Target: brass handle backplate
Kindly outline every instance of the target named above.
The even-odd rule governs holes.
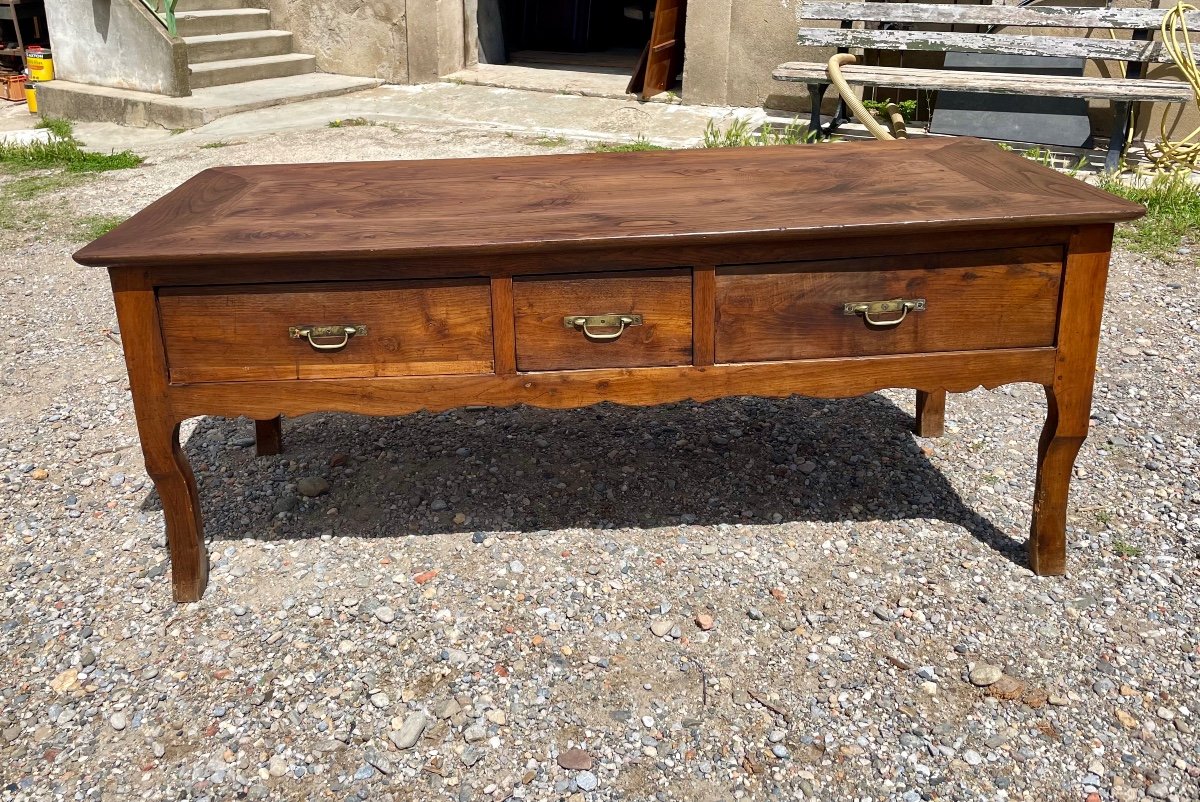
[[[861,314],[866,323],[874,327],[883,328],[895,327],[905,320],[909,312],[920,312],[926,310],[926,298],[908,299],[899,298],[884,301],[853,302],[845,303],[843,309],[843,314],[849,316]],[[876,315],[897,313],[901,315],[895,319],[880,320],[872,316]]]
[[[603,315],[579,316],[572,315],[563,317],[564,328],[581,330],[584,335],[590,340],[603,341],[615,340],[621,336],[628,327],[643,325],[643,318],[641,314],[607,314]],[[598,332],[593,329],[608,329],[617,328],[616,332]]]
[[[312,348],[323,351],[335,351],[344,348],[349,342],[352,337],[361,337],[367,335],[367,326],[342,324],[340,325],[308,326],[294,326],[289,328],[289,338],[294,339],[306,339]],[[322,339],[327,342],[317,342]]]

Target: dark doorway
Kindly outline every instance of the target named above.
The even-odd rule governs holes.
[[[640,85],[630,85],[630,91],[647,97],[678,85],[677,77],[682,65],[682,3],[677,0],[480,0],[480,28],[481,60],[552,70],[591,71],[634,77],[640,72],[644,74],[646,57],[654,53],[652,38],[664,40],[666,46],[659,46],[659,53],[666,56],[666,63],[658,72],[671,74],[656,82],[662,87],[646,94]],[[670,35],[664,38],[660,29],[670,28]],[[654,25],[658,14],[663,14],[662,24]]]

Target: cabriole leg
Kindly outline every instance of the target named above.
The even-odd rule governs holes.
[[[1066,569],[1066,547],[1065,530],[1070,481],[1076,457],[1087,435],[1088,427],[1087,403],[1064,403],[1052,385],[1046,388],[1048,410],[1039,445],[1032,520],[1028,550],[1031,570],[1040,575],[1062,575]]]
[[[167,540],[170,554],[174,601],[179,602],[199,601],[207,585],[209,565],[203,537],[203,528],[195,479],[189,463],[179,443],[179,425],[166,423],[144,425],[138,422],[147,472],[154,483],[163,506]]]

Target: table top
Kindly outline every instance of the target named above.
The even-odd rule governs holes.
[[[1142,216],[1144,208],[977,139],[927,139],[905,141],[496,158],[221,167],[205,170],[74,255],[78,263],[95,266],[273,264],[281,262],[579,250],[615,245],[724,244],[751,241],[870,236],[948,230],[993,229],[1119,222]]]

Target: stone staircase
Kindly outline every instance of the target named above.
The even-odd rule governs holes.
[[[292,32],[272,28],[270,10],[249,6],[250,0],[177,0],[176,29],[185,46],[190,96],[179,97],[58,80],[43,85],[39,92],[39,105],[47,115],[79,120],[116,122],[136,126],[159,126],[172,129],[198,128],[220,117],[261,108],[338,95],[379,86],[380,79],[317,72],[316,56],[295,52]]]
[[[245,0],[179,0],[176,10],[177,32],[186,44],[190,71],[190,85],[193,90],[217,86],[312,73],[316,71],[315,56],[293,52],[292,33],[271,28],[271,13],[265,9],[244,6]]]

